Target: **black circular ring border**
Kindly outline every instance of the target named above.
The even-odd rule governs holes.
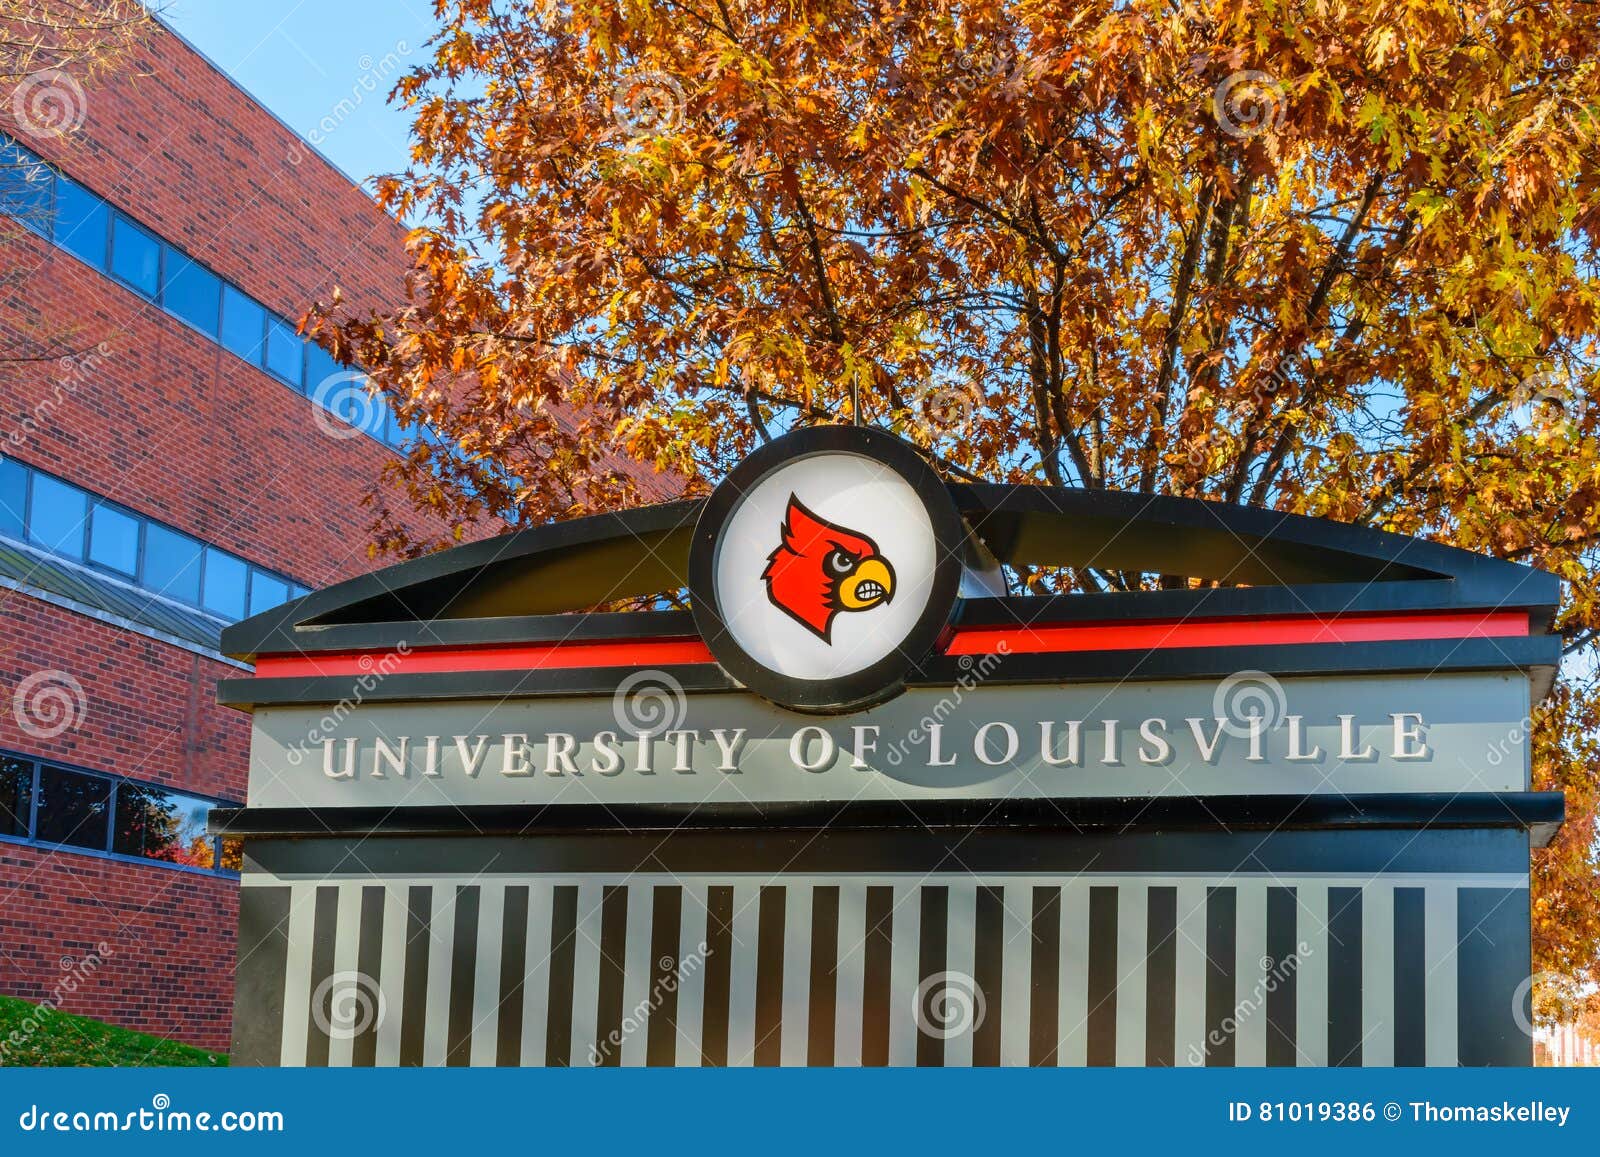
[[[934,648],[954,614],[961,577],[966,528],[944,484],[914,448],[890,434],[862,427],[828,426],[795,431],[761,447],[737,465],[709,497],[695,526],[689,558],[688,583],[695,625],[711,652],[727,673],[751,691],[783,707],[804,713],[833,714],[866,708],[900,693],[908,676]],[[839,678],[816,680],[791,678],[762,665],[740,646],[725,625],[715,591],[714,570],[718,543],[727,519],[745,494],[774,469],[802,457],[823,453],[851,453],[877,461],[893,470],[914,489],[929,515],[937,551],[933,584],[925,611],[900,645],[887,656],[861,671]]]

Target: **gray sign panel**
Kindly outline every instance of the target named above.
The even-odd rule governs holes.
[[[1225,681],[1168,682],[1136,685],[984,686],[916,690],[858,715],[828,718],[802,716],[741,694],[684,695],[646,671],[618,697],[260,709],[255,714],[249,801],[252,806],[309,806],[790,801],[1231,794],[1516,791],[1528,788],[1528,681],[1515,674],[1447,674],[1423,679],[1408,677],[1285,679],[1250,673]]]

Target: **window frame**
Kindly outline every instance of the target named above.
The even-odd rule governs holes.
[[[161,304],[164,287],[165,252],[167,247],[161,238],[128,215],[106,204],[110,210],[107,243],[106,273],[116,282],[137,295],[156,304]],[[117,232],[119,223],[154,246],[155,264],[153,287],[150,292],[116,272],[117,254]]]
[[[296,325],[141,221],[51,163],[38,156],[10,134],[0,130],[0,147],[8,147],[31,159],[46,173],[49,184],[45,220],[35,223],[12,217],[57,249],[64,252],[131,293],[158,306],[166,316],[203,335],[229,353],[305,397],[310,397],[313,387],[310,349],[321,347],[301,339],[299,380],[290,380],[268,368],[267,357],[271,331],[274,321],[294,333]],[[216,332],[203,329],[165,307],[166,271],[170,255],[182,256],[186,264],[199,268],[219,282]],[[59,183],[64,179],[99,205],[104,214],[104,236],[98,264],[58,239]],[[116,224],[119,219],[157,245],[155,290],[150,294],[113,272]],[[254,359],[242,355],[223,339],[227,293],[230,289],[262,313],[263,324]],[[375,434],[363,426],[346,423],[392,453],[403,453],[398,442],[389,440],[385,430]]]
[[[212,848],[214,867],[208,869],[170,861],[112,851],[116,833],[116,816],[120,785],[125,783],[204,801],[216,807],[242,807],[244,803],[185,788],[178,788],[77,765],[58,759],[0,748],[0,755],[31,766],[28,834],[22,837],[0,833],[0,844],[24,845],[48,851],[87,855],[123,863],[136,864],[216,878],[238,880],[240,872],[221,867],[224,835],[208,835]],[[107,831],[104,848],[59,843],[38,838],[38,818],[42,770],[47,766],[66,772],[110,782],[107,800]]]

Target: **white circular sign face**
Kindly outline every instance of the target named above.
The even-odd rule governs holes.
[[[924,502],[906,479],[885,463],[858,453],[824,451],[799,457],[768,472],[737,500],[723,528],[714,561],[713,578],[722,620],[734,641],[761,666],[790,679],[823,680],[859,673],[896,651],[918,627],[933,593],[940,546]]]

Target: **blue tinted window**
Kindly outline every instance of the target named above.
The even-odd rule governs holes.
[[[156,239],[122,216],[113,217],[112,233],[111,269],[115,276],[143,295],[154,298],[158,290],[160,267],[160,244]]]
[[[84,553],[85,523],[87,512],[87,496],[83,491],[50,477],[34,473],[28,523],[28,539],[54,552],[81,560]]]
[[[214,849],[212,840],[206,833],[206,819],[213,805],[210,801],[144,784],[122,781],[117,786],[111,850],[117,853],[208,869],[214,867]]]
[[[367,392],[364,376],[352,371],[343,371],[323,384],[320,404],[344,421],[360,430],[375,431],[381,437],[387,408],[381,399],[372,396]]]
[[[52,171],[28,151],[11,142],[0,142],[0,211],[20,221],[36,231],[48,235],[52,203]]]
[[[267,317],[267,336],[266,365],[271,372],[298,388],[301,386],[304,345],[289,324],[276,317]]]
[[[389,445],[398,449],[402,447],[406,440],[406,432],[398,418],[391,409],[387,414],[383,438]]]
[[[252,573],[250,590],[249,611],[252,615],[282,604],[289,600],[289,583],[258,570]]]
[[[137,574],[140,521],[133,516],[112,506],[98,505],[94,508],[90,530],[89,560],[132,576]]]
[[[325,404],[326,391],[337,383],[330,383],[330,379],[346,372],[345,368],[323,349],[317,345],[313,344],[307,347],[306,356],[305,393],[321,404]]]
[[[221,327],[221,341],[224,346],[242,358],[255,364],[260,364],[264,332],[265,311],[260,305],[231,286],[224,285]]]
[[[200,599],[202,547],[197,541],[151,522],[146,528],[146,543],[143,582],[146,587],[178,600],[197,604]]]
[[[243,561],[215,548],[207,548],[201,604],[208,610],[235,619],[243,617],[245,608],[246,582],[249,567]]]
[[[23,536],[26,508],[27,470],[19,463],[10,459],[0,459],[0,533],[19,539]]]
[[[105,269],[109,211],[105,201],[67,178],[58,176],[56,183],[56,208],[54,224],[54,241],[98,269]]]
[[[213,337],[217,336],[220,315],[221,283],[217,277],[176,250],[166,247],[162,303],[168,311]]]

